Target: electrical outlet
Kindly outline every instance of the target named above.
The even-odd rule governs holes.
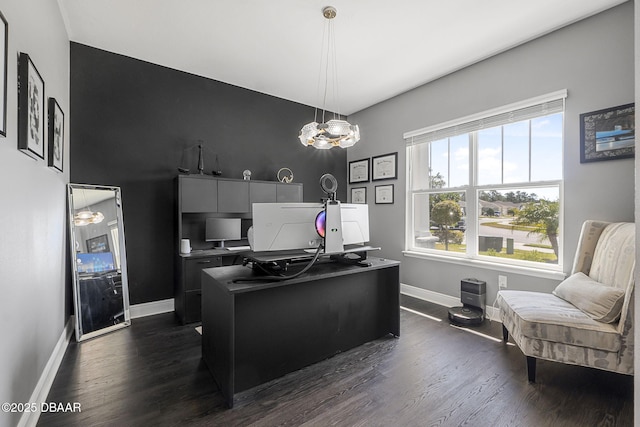
[[[507,287],[507,276],[501,275],[498,276],[498,281],[499,289],[506,289]]]

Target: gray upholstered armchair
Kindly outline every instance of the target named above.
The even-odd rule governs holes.
[[[633,329],[634,306],[633,302],[635,259],[635,223],[610,223],[598,221],[586,221],[582,228],[571,276],[557,286],[552,294],[536,292],[504,290],[498,293],[497,302],[503,327],[503,335],[505,343],[510,335],[526,357],[529,381],[535,382],[536,359],[542,359],[633,375],[634,334]]]

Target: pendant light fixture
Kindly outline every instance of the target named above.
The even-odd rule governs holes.
[[[104,215],[100,212],[92,212],[89,206],[87,205],[85,192],[86,191],[82,190],[83,197],[85,206],[86,206],[85,210],[77,212],[74,216],[74,224],[77,226],[85,226],[91,224],[98,224],[104,220]]]
[[[316,106],[314,121],[303,126],[299,134],[299,140],[305,146],[312,146],[318,149],[329,149],[333,147],[339,147],[346,148],[352,146],[361,139],[358,125],[353,125],[342,119],[339,113],[331,113],[333,118],[325,122],[327,94],[330,82],[332,84],[334,101],[337,104],[332,107],[338,112],[337,68],[336,59],[335,38],[333,28],[333,19],[337,14],[337,10],[331,6],[323,8],[323,15],[326,19],[325,25],[326,45],[326,62],[321,64],[318,88],[324,73],[324,87],[322,103],[322,112],[321,123],[318,123],[318,110]],[[332,61],[332,67],[330,67],[329,61]],[[323,47],[325,41],[323,36]]]

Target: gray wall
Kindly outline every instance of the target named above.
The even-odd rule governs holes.
[[[509,288],[551,291],[559,281],[522,275],[403,256],[406,191],[405,169],[406,154],[402,137],[403,133],[562,89],[568,89],[565,118],[564,185],[564,272],[570,271],[581,224],[586,219],[634,221],[634,160],[630,159],[580,164],[579,149],[580,140],[579,114],[613,106],[634,102],[634,46],[633,39],[634,11],[632,1],[512,49],[352,115],[349,120],[360,125],[363,140],[347,152],[349,161],[397,151],[399,156],[399,178],[395,182],[395,204],[378,206],[373,203],[374,183],[367,184],[370,209],[372,244],[381,246],[384,257],[402,260],[401,281],[406,284],[452,296],[459,296],[460,278],[473,277],[487,281],[487,303],[492,303],[496,295],[498,274],[507,274]]]
[[[17,55],[20,51],[28,53],[45,82],[45,97],[55,97],[65,114],[66,126],[68,130],[69,94],[69,43],[57,2],[46,0],[0,0],[0,9],[9,23],[7,123],[7,137],[0,139],[0,242],[0,286],[2,293],[0,300],[0,334],[2,341],[0,348],[0,402],[28,402],[63,330],[66,320],[65,309],[69,296],[66,284],[66,184],[68,180],[68,133],[65,134],[65,172],[61,174],[47,167],[44,160],[33,160],[17,150]],[[0,426],[16,425],[20,415],[1,412]]]

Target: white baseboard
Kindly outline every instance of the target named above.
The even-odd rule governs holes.
[[[64,356],[66,349],[74,332],[75,320],[74,316],[70,316],[56,345],[28,402],[37,403],[39,409],[34,412],[24,412],[18,423],[18,427],[36,426],[40,415],[41,404],[46,402],[49,392]]]
[[[459,298],[444,294],[405,284],[401,284],[401,288],[400,290],[402,294],[433,303],[447,307],[461,306],[462,304]],[[497,310],[493,307],[486,305],[486,317],[493,321],[500,321]]]
[[[75,316],[70,316],[60,337],[50,357],[28,402],[37,403],[38,407],[38,411],[34,412],[25,412],[20,419],[17,427],[35,427],[40,416],[40,405],[46,401],[50,390],[74,331],[75,325]],[[175,307],[174,298],[164,300],[133,305],[129,306],[131,319],[174,311]]]
[[[455,297],[443,294],[409,285],[405,284],[401,284],[401,293],[412,297],[437,304],[447,307],[453,307],[461,304],[460,299]]]
[[[175,311],[175,302],[173,298],[168,299],[132,305],[130,307],[130,315],[131,319],[171,312]]]

